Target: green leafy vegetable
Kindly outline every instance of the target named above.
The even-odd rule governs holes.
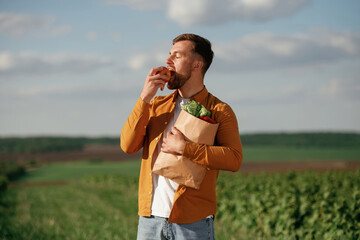
[[[193,100],[188,102],[187,101],[186,105],[181,106],[182,109],[187,112],[191,114],[196,117],[201,117],[199,116],[206,117],[211,117],[211,112],[207,110],[204,106],[197,103],[197,102]]]
[[[206,109],[203,105],[201,105],[200,114],[201,117],[209,117],[210,119],[211,115],[211,112]]]

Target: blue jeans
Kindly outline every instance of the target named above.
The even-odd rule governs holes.
[[[137,240],[206,240],[215,240],[214,231],[214,223],[212,218],[206,218],[197,222],[192,223],[188,224],[183,224],[169,223],[166,218],[158,217],[154,216],[148,217],[144,217],[140,216],[139,219]]]

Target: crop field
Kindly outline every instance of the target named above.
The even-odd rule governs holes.
[[[333,161],[337,160],[344,161],[360,160],[360,147],[344,148],[331,148],[311,147],[303,148],[279,146],[247,146],[243,148],[244,154],[244,162],[269,162],[280,161],[284,162],[303,161]]]
[[[356,147],[338,148],[310,147],[302,147],[304,148],[288,146],[243,146],[244,156],[244,163],[255,162],[300,162],[323,161],[355,161],[360,160],[360,148]],[[96,160],[113,161],[126,161],[141,158],[141,152],[134,154],[124,154],[118,145],[107,145],[103,146],[99,145],[91,145],[84,147],[83,151],[66,151],[60,152],[38,153],[0,153],[0,159],[11,159],[15,161],[25,163],[29,162],[42,163],[62,162],[73,161],[78,161],[91,159],[95,162]]]
[[[124,162],[120,163],[106,162],[82,161],[84,162],[70,162],[45,165],[31,172],[19,181],[12,184],[1,199],[0,239],[131,239],[136,239],[137,219],[137,176],[139,168],[139,161]],[[96,182],[92,180],[98,176],[111,176],[112,181]]]
[[[51,164],[41,166],[10,186],[8,190],[0,197],[0,239],[136,239],[137,223],[137,193],[139,161],[118,162],[82,161]],[[360,239],[360,170],[338,171],[316,172],[312,171],[266,174],[268,173],[256,174],[222,173],[219,178],[217,191],[218,197],[218,213],[215,220],[216,239]]]
[[[270,174],[256,174],[244,175],[222,174],[218,186],[218,233],[219,239],[345,239],[360,239],[360,168],[356,171],[331,171],[319,173],[313,171]]]

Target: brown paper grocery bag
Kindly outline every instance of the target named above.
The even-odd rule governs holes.
[[[185,157],[166,153],[160,152],[154,164],[152,171],[167,178],[171,179],[179,184],[198,189],[206,173],[206,168],[193,162]],[[219,124],[211,124],[190,114],[183,110],[182,109],[174,125],[176,128],[184,134],[186,140],[189,141],[209,145],[213,145]]]

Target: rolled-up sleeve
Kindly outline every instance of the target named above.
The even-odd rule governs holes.
[[[134,153],[140,150],[143,146],[144,139],[146,132],[146,128],[149,121],[150,113],[150,104],[145,102],[140,98],[139,98],[136,103],[132,111],[124,125],[121,132],[120,145],[123,151],[127,153]]]

